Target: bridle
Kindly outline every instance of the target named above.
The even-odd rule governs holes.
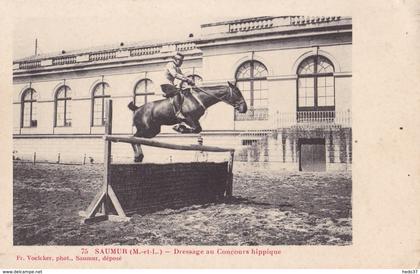
[[[193,88],[197,89],[206,94],[216,99],[234,107],[235,109],[239,108],[239,105],[241,102],[232,103],[231,101],[227,101],[229,100],[224,98],[227,96],[230,96],[227,98],[232,99],[234,95],[233,87],[228,86],[229,92],[221,97],[216,96],[205,91],[204,89],[194,86]],[[236,95],[238,95],[237,93]]]

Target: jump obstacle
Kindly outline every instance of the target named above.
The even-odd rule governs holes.
[[[104,162],[103,183],[101,188],[85,211],[79,213],[85,223],[107,220],[118,221],[129,221],[129,215],[136,213],[145,213],[152,212],[167,208],[178,208],[194,204],[213,202],[223,197],[232,197],[233,175],[232,171],[234,156],[234,149],[200,145],[181,145],[161,142],[144,138],[112,136],[112,100],[108,100],[106,106],[106,114],[104,142]],[[163,164],[151,163],[120,164],[112,163],[112,142],[118,142],[132,144],[137,144],[175,150],[218,152],[230,152],[229,160],[220,163],[210,162],[168,163]]]

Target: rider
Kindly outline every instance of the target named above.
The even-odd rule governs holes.
[[[165,93],[164,97],[173,97],[173,104],[175,109],[176,117],[181,119],[185,119],[185,118],[181,111],[182,101],[182,97],[180,92],[181,88],[181,83],[185,82],[193,87],[195,85],[194,81],[183,74],[180,68],[183,62],[184,55],[178,52],[176,52],[172,58],[172,60],[166,65],[164,73],[165,75],[165,83],[161,85],[161,90]],[[175,86],[175,79],[180,80],[179,87]]]

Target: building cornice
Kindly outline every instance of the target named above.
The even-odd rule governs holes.
[[[352,21],[350,17],[341,17],[337,16],[329,17],[315,17],[293,16],[280,16],[278,17],[264,17],[250,18],[202,25],[202,34],[201,39],[196,43],[206,43],[207,40],[222,39],[236,37],[244,37],[258,35],[266,35],[270,33],[274,33],[292,31],[300,31],[309,29],[341,27],[343,26],[352,25]]]
[[[32,76],[36,75],[39,76],[53,74],[65,73],[70,71],[77,72],[99,70],[107,69],[111,68],[113,69],[121,67],[126,67],[142,65],[148,65],[164,63],[168,62],[168,58],[173,55],[168,53],[151,56],[131,57],[112,59],[105,62],[83,62],[71,64],[67,64],[58,66],[47,66],[31,69],[33,70],[16,70],[13,74],[14,78]],[[201,51],[197,49],[188,52],[185,56],[185,61],[189,60],[200,59],[202,55]]]
[[[203,39],[197,44],[197,48],[202,49],[215,46],[238,44],[244,43],[257,42],[262,42],[272,40],[278,40],[294,38],[311,36],[330,35],[348,33],[352,33],[351,25],[345,25],[347,26],[335,27],[331,28],[321,27],[310,27],[303,29],[290,29],[282,31],[249,34],[243,35],[227,36],[223,36],[225,35],[214,37],[210,39]]]
[[[340,33],[351,33],[352,21],[350,17],[340,17],[336,16],[324,17],[282,16],[273,17],[265,16],[263,17],[249,18],[200,25],[202,29],[202,37],[172,42],[141,42],[128,45],[121,44],[117,46],[106,46],[81,50],[32,56],[15,60],[13,64],[13,73],[15,77],[41,75],[51,73],[60,73],[68,71],[101,69],[118,66],[129,66],[148,63],[162,62],[176,51],[184,52],[186,59],[201,57],[202,53],[201,49],[214,46],[244,43],[309,36],[328,35]]]
[[[162,63],[166,59],[172,56],[174,51],[179,51],[183,53],[187,59],[193,56],[201,55],[201,51],[196,48],[196,44],[191,41],[173,44],[169,43],[160,45],[156,44],[141,47],[119,48],[109,49],[97,51],[92,51],[69,53],[58,55],[50,55],[38,56],[17,60],[13,62],[13,75],[19,75],[24,74],[37,75],[41,72],[60,70],[65,70],[92,67],[103,67],[111,64],[114,65],[139,62],[160,60]]]

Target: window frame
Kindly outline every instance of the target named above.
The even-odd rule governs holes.
[[[148,102],[147,97],[150,96],[155,95],[155,92],[148,92],[147,85],[148,87],[147,83],[150,82],[154,87],[154,84],[152,80],[148,78],[144,78],[144,79],[139,80],[134,87],[133,94],[133,103],[137,106],[136,98],[139,96],[144,96],[144,104],[146,104]],[[143,82],[145,82],[145,92],[137,92],[138,86]]]
[[[34,93],[35,95],[37,94],[36,90],[30,87],[25,90],[22,94],[21,99],[21,128],[33,128],[37,127],[37,120],[33,120],[33,106],[36,102],[37,104],[37,99],[33,99],[34,97]],[[29,104],[30,105],[29,122],[29,126],[25,126],[25,116],[24,118],[25,112],[25,104]],[[30,98],[29,100],[25,100],[26,95],[30,92],[31,94]]]
[[[263,107],[254,107],[256,99],[255,92],[255,87],[254,85],[256,81],[267,81],[268,75],[268,70],[266,66],[261,62],[257,60],[247,60],[239,65],[235,73],[235,79],[236,83],[245,82],[249,82],[249,90],[250,94],[249,102],[249,106],[247,114],[241,114],[235,111],[235,118],[234,116],[235,121],[254,120],[268,120],[268,98],[269,100],[268,94],[269,88],[264,89],[268,92],[266,97],[261,97],[257,100],[267,100],[267,106]],[[247,64],[251,65],[250,66],[250,70],[249,77],[243,78],[238,77],[239,70]],[[254,76],[255,70],[255,64],[257,64],[264,68],[265,72],[266,72],[266,76],[260,77]],[[258,117],[257,113],[263,113],[262,117]]]
[[[313,55],[308,57],[301,61],[298,67],[296,72],[297,76],[296,87],[296,107],[297,111],[335,111],[336,100],[335,97],[335,79],[334,75],[335,69],[334,65],[331,60],[321,55]],[[331,77],[333,82],[333,94],[334,102],[332,106],[319,106],[318,101],[318,79],[324,77]],[[309,107],[310,106],[299,106],[299,96],[300,92],[299,85],[299,80],[304,78],[311,78],[314,82],[313,86],[314,96],[314,105]],[[332,68],[334,72],[322,73],[318,73],[318,58],[322,58],[327,61]],[[301,69],[303,63],[311,59],[314,63],[314,73],[306,74],[299,74],[299,70]]]
[[[110,95],[106,95],[105,91],[108,87],[109,89],[109,84],[105,82],[100,82],[94,86],[92,93],[91,102],[91,110],[92,108],[91,117],[91,127],[100,127],[105,126],[105,121],[106,119],[105,114],[105,99],[107,98],[111,98],[111,96]],[[101,113],[102,118],[101,116],[102,123],[100,124],[95,124],[95,99],[100,99],[102,100]],[[99,86],[102,86],[102,95],[94,95],[97,91]]]
[[[72,127],[71,118],[68,122],[67,115],[67,111],[68,101],[72,100],[71,95],[69,98],[67,91],[71,91],[71,89],[66,85],[61,85],[57,90],[55,94],[54,103],[55,103],[54,116],[54,127]],[[57,125],[58,105],[59,100],[60,101],[64,101],[64,110],[63,115],[64,125]],[[59,93],[61,92],[64,87],[64,98],[58,98]]]

